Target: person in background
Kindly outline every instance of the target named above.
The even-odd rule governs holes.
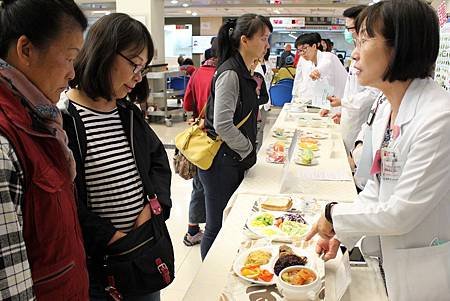
[[[342,97],[344,92],[347,73],[345,69],[342,65],[337,56],[329,52],[323,52],[318,49],[316,44],[321,42],[314,33],[310,34],[306,33],[299,36],[296,41],[296,46],[303,58],[310,63],[306,64],[300,63],[294,81],[293,95],[301,95],[307,93],[308,86],[308,82],[323,79],[327,79],[329,85],[334,88],[333,94],[339,97]]]
[[[83,32],[87,26],[87,20],[77,5],[71,0],[23,0],[19,1],[0,1],[0,186],[0,300],[88,300],[88,281],[82,237],[78,220],[73,184],[76,172],[74,159],[67,145],[67,137],[63,129],[61,115],[56,105],[60,95],[74,76],[74,62],[83,43]]]
[[[64,94],[65,98],[60,104],[64,114],[64,127],[69,137],[69,144],[77,163],[77,174],[76,183],[79,207],[79,217],[83,232],[88,261],[90,288],[90,300],[106,300],[108,296],[105,290],[106,277],[103,268],[103,259],[109,254],[107,248],[152,218],[161,218],[153,215],[149,200],[155,194],[161,206],[164,219],[169,217],[172,203],[170,190],[171,180],[171,172],[166,152],[161,141],[145,121],[139,110],[131,101],[147,99],[149,93],[148,82],[142,80],[147,67],[153,57],[154,47],[150,34],[144,25],[126,14],[112,13],[101,18],[90,28],[85,42],[75,63],[75,78],[69,82],[71,89]],[[124,295],[125,300],[160,300],[160,293],[149,291],[145,286],[134,295]],[[169,248],[166,253],[173,253],[173,249]]]
[[[205,50],[204,55],[204,61],[206,61],[214,57],[213,54],[214,50],[213,49],[213,45],[216,38],[217,37],[212,37],[210,41],[210,43],[211,47]]]
[[[361,127],[367,120],[371,107],[380,91],[373,88],[359,86],[357,78],[356,71],[354,68],[355,61],[352,61],[347,78],[343,97],[341,98],[337,96],[329,96],[328,98],[332,107],[341,107],[340,118],[340,128],[347,153],[348,155],[353,147],[359,131]],[[353,44],[356,38],[355,21],[357,17],[367,6],[365,5],[358,5],[345,10],[343,14],[345,18],[345,27],[346,25],[345,37],[346,41]]]
[[[183,55],[180,54],[177,59],[177,62],[179,66],[182,66],[185,59]]]
[[[427,300],[444,301],[450,296],[450,218],[449,188],[450,184],[450,94],[437,84],[430,76],[439,53],[439,38],[440,30],[438,17],[431,5],[421,0],[379,1],[361,12],[356,25],[358,36],[352,56],[356,61],[355,66],[360,85],[379,88],[390,104],[390,110],[375,113],[364,138],[364,147],[368,146],[373,163],[364,162],[371,171],[371,176],[364,189],[353,202],[327,204],[323,213],[306,238],[311,239],[317,232],[320,236],[316,249],[327,260],[335,257],[341,241],[349,251],[362,237],[361,248],[364,254],[368,245],[375,246],[370,255],[381,257],[381,265],[384,270],[386,287],[389,300],[396,301]]]
[[[196,68],[195,68],[193,60],[190,58],[185,58],[179,68],[180,71],[184,71],[186,72],[188,76],[190,76],[195,72]]]
[[[284,48],[284,50],[280,56],[279,66],[280,68],[285,66],[286,64],[286,58],[291,56],[294,57],[294,56],[291,51],[292,49],[292,48],[291,44],[286,44]]]
[[[322,51],[327,52],[329,52],[328,44],[326,40],[327,39],[321,39],[321,41]]]
[[[268,100],[260,99],[257,93],[257,84],[250,73],[253,63],[265,55],[268,48],[270,48],[269,37],[273,29],[269,19],[263,16],[252,14],[246,14],[236,19],[230,19],[220,27],[218,38],[218,68],[211,86],[211,94],[207,104],[205,124],[208,135],[215,138],[219,135],[223,142],[209,170],[199,170],[199,176],[204,187],[206,204],[206,225],[204,234],[201,244],[201,257],[205,258],[218,233],[221,229],[223,212],[231,196],[243,180],[245,171],[256,163],[256,150],[257,118],[259,106]],[[235,125],[243,121],[243,125],[239,129]]]
[[[204,119],[204,111],[211,89],[211,82],[217,67],[217,40],[214,40],[211,47],[210,58],[204,62],[202,66],[195,71],[191,77],[187,86],[183,101],[183,106],[184,110],[193,112],[193,118],[190,123],[194,122],[197,118]],[[191,198],[189,206],[189,215],[188,230],[183,239],[183,243],[187,246],[192,246],[200,243],[203,236],[203,232],[198,225],[206,222],[205,198],[203,185],[201,182],[198,171],[193,178],[192,187]],[[204,124],[202,120],[200,124]]]
[[[294,58],[291,56],[286,58],[286,65],[278,70],[278,72],[274,75],[273,80],[273,84],[275,84],[284,79],[290,79],[294,80],[296,72],[296,68],[294,66]]]
[[[257,130],[257,135],[256,139],[257,143],[257,152],[258,152],[262,144],[264,133],[264,129],[267,119],[267,112],[270,110],[271,106],[270,94],[269,91],[273,77],[273,66],[269,60],[270,52],[270,47],[264,56],[256,67],[254,71],[254,78],[258,81],[257,77],[259,73],[263,78],[265,91],[259,97],[267,97],[267,102],[259,106],[259,112]]]

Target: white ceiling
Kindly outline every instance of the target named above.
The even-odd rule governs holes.
[[[249,0],[245,1],[237,0],[178,0],[178,4],[172,4],[170,0],[164,0],[165,12],[165,17],[185,17],[192,16],[185,11],[196,12],[198,17],[216,16],[220,17],[227,16],[238,16],[250,12],[270,16],[341,16],[344,9],[359,4],[368,4],[371,0],[283,0],[281,5],[270,4],[270,0]],[[109,2],[102,0],[76,0],[76,2],[81,4],[92,3],[105,3],[105,9],[110,9],[110,7],[115,7],[115,1]],[[187,3],[189,7],[183,7],[182,3]],[[91,10],[98,10],[98,8],[94,8]]]

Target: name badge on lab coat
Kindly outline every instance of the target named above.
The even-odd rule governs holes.
[[[385,181],[397,181],[401,174],[402,170],[402,166],[399,153],[394,150],[394,149],[390,147],[386,147],[381,149],[381,178]]]

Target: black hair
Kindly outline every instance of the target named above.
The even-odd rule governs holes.
[[[177,62],[179,66],[182,66],[184,59],[183,55],[179,55],[177,59]]]
[[[296,48],[297,48],[301,45],[310,45],[308,46],[316,45],[321,42],[321,39],[318,40],[316,35],[313,33],[304,33],[297,37],[295,44]]]
[[[87,20],[83,13],[73,0],[3,0],[0,9],[0,57],[5,59],[12,43],[14,43],[23,35],[27,37],[33,45],[41,49],[45,49],[49,46],[50,42],[57,38],[63,30],[72,28],[78,26],[83,32],[87,27]]]
[[[424,78],[431,76],[439,51],[439,23],[437,14],[429,4],[421,0],[398,0],[394,1],[382,1],[369,7],[361,13],[356,22],[356,29],[358,34],[366,34],[372,38],[377,34],[383,37],[387,46],[392,49],[392,55],[386,71],[384,75],[383,80],[391,82],[396,81],[404,81],[417,78]]]
[[[330,39],[324,39],[327,45],[327,51],[330,52],[331,52],[332,49],[334,44],[333,43]]]
[[[224,62],[235,53],[239,50],[241,36],[245,36],[251,38],[266,27],[272,32],[273,31],[273,27],[269,19],[263,16],[254,14],[245,14],[236,19],[229,19],[220,28],[217,36],[218,44],[218,66]]]
[[[210,41],[210,45],[214,45],[213,44],[216,39],[215,35],[214,37],[212,37]]]
[[[346,9],[345,11],[344,9],[343,15],[344,17],[352,19],[356,19],[361,12],[366,8],[369,6],[365,5],[358,5]]]
[[[193,67],[194,63],[193,60],[190,58],[186,58],[185,60],[184,58],[182,65],[184,66],[188,65],[192,65]]]
[[[82,90],[91,98],[95,100],[96,98],[101,97],[108,100],[112,100],[111,71],[114,60],[118,54],[125,50],[130,49],[135,57],[147,47],[148,55],[145,65],[148,66],[152,59],[154,54],[154,45],[150,34],[147,28],[140,22],[123,13],[113,13],[100,18],[97,22],[93,24],[88,33],[84,44],[75,62],[75,78],[69,82],[70,87]],[[144,75],[144,79],[139,83],[135,87],[128,96],[131,101],[146,101],[149,94],[149,87]]]

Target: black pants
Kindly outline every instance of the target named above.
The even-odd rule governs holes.
[[[206,211],[206,223],[204,235],[201,242],[201,255],[204,260],[209,250],[222,226],[223,211],[232,195],[236,190],[244,178],[245,169],[241,165],[238,160],[229,155],[224,152],[224,147],[222,146],[215,158],[211,167],[207,170],[199,170],[199,176],[204,188]]]

